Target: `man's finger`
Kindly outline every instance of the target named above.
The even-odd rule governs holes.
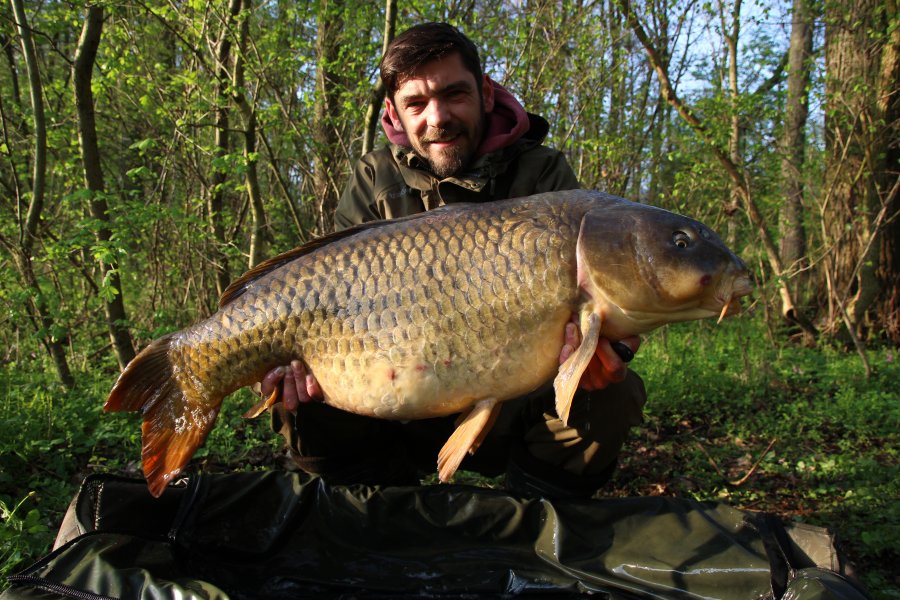
[[[308,372],[304,363],[299,360],[293,360],[290,365],[293,372],[297,398],[298,403],[303,403],[321,400],[323,399],[323,394],[320,386],[315,376]]]
[[[283,388],[282,402],[288,411],[296,411],[299,401],[294,371],[292,368],[287,368],[282,382]]]
[[[598,344],[595,354],[602,364],[604,373],[607,379],[611,382],[619,382],[623,380],[627,373],[627,366],[619,356],[613,349],[609,340],[601,338]]]
[[[604,388],[610,383],[606,378],[603,369],[603,365],[596,356],[592,356],[588,366],[584,372],[580,383],[580,387],[587,390],[596,390]]]
[[[569,358],[580,343],[578,328],[572,321],[566,324],[564,332],[564,343],[560,351],[559,360],[560,366]]]
[[[319,384],[315,376],[311,374],[307,374],[305,377],[305,385],[309,401],[319,400],[323,399],[323,393]]]
[[[290,366],[293,373],[296,396],[299,403],[309,402],[311,399],[308,389],[308,374],[305,366],[300,360],[292,360]]]
[[[268,398],[284,378],[286,369],[283,367],[277,367],[277,368],[270,370],[263,379],[260,384],[260,388],[261,396]]]

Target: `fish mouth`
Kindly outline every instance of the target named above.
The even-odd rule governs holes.
[[[753,286],[752,281],[748,275],[740,275],[731,282],[730,290],[726,293],[721,295],[717,294],[717,298],[721,304],[721,311],[717,320],[717,324],[721,322],[727,315],[736,315],[742,311],[742,306],[739,298],[752,294]]]

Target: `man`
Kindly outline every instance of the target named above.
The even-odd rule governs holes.
[[[358,164],[334,214],[338,230],[371,220],[396,218],[459,202],[483,202],[579,187],[578,181],[562,154],[541,144],[549,128],[545,119],[527,113],[510,94],[483,74],[477,49],[460,31],[444,23],[427,23],[409,29],[393,41],[381,62],[381,76],[386,88],[385,112],[381,121],[391,145],[365,155]],[[606,340],[602,340],[575,399],[567,427],[555,415],[552,390],[504,403],[499,419],[479,449],[460,466],[492,476],[505,473],[507,484],[513,491],[559,497],[588,496],[609,478],[629,427],[640,422],[645,393],[640,378],[630,372]],[[434,472],[437,453],[454,428],[454,417],[400,423],[369,418],[338,411],[320,402],[321,389],[299,360],[268,373],[262,385],[264,395],[283,383],[282,403],[273,408],[273,426],[286,438],[292,458],[304,469],[338,483],[415,484],[422,473]],[[568,324],[559,361],[563,362],[580,342],[576,325]],[[638,350],[638,338],[622,340],[632,352]]]

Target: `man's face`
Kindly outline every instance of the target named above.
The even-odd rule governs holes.
[[[456,173],[470,162],[482,139],[485,125],[485,114],[493,109],[493,89],[488,78],[484,76],[483,90],[480,95],[475,76],[465,68],[459,54],[454,54],[425,64],[399,86],[392,100],[386,100],[388,114],[395,128],[405,131],[416,154],[430,165],[432,172],[440,178],[446,178]]]

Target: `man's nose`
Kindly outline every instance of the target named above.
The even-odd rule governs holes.
[[[433,100],[428,107],[428,113],[426,117],[426,121],[429,127],[437,128],[441,128],[450,121],[450,114],[448,108],[445,103],[438,100]]]

